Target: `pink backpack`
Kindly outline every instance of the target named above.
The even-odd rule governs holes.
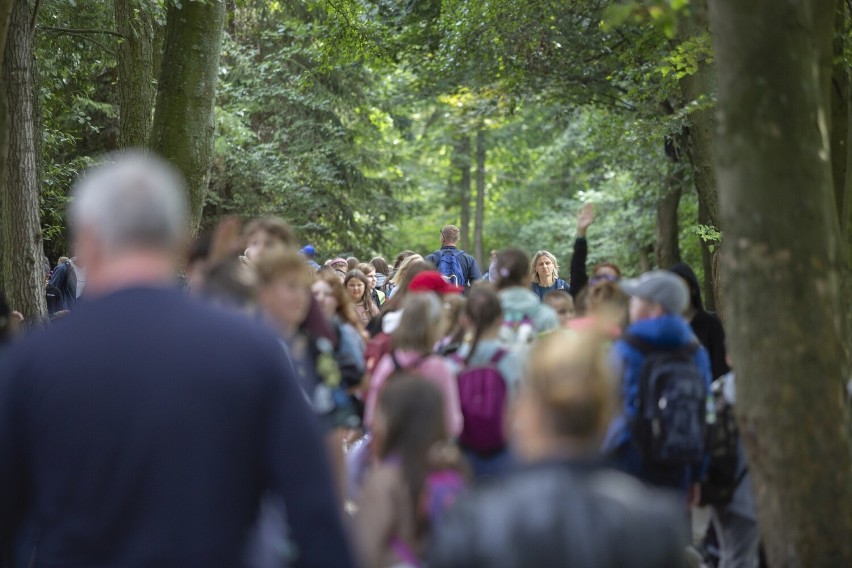
[[[461,445],[478,453],[486,454],[496,452],[507,446],[504,431],[504,418],[507,395],[507,385],[497,366],[507,352],[500,348],[485,366],[466,368],[458,374],[459,401],[464,421],[463,429],[459,439]]]

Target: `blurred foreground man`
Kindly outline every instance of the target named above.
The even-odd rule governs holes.
[[[249,552],[249,536],[269,532],[267,527],[256,530],[261,504],[282,503],[295,556],[290,565],[340,567],[352,566],[321,443],[308,408],[275,337],[240,316],[216,310],[185,295],[174,286],[175,259],[186,232],[186,197],[180,178],[162,161],[138,155],[120,155],[115,162],[91,171],[78,182],[70,214],[77,252],[87,267],[87,290],[76,311],[44,332],[22,339],[0,365],[0,556],[8,556],[11,549],[34,566],[85,566],[240,567],[258,555],[256,537]],[[271,543],[271,547],[284,544],[283,526]]]

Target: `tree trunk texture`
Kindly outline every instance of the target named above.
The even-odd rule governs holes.
[[[186,178],[191,209],[191,227],[196,232],[200,222],[208,185],[214,132],[214,108],[217,78],[224,24],[225,4],[223,0],[171,2],[168,8],[163,59],[166,64],[161,68],[154,120],[151,132],[150,147],[178,167]]]
[[[459,136],[456,141],[453,156],[453,177],[458,183],[456,193],[459,197],[460,209],[460,247],[464,250],[469,250],[470,242],[470,231],[471,209],[470,205],[471,193],[471,140],[469,135],[465,133]]]
[[[717,307],[715,293],[715,289],[713,253],[710,249],[711,246],[718,246],[718,243],[709,243],[698,237],[701,249],[702,261],[704,272],[704,277],[702,285],[703,289],[702,294],[705,309],[712,312],[721,312]],[[699,224],[709,224],[709,218],[702,204],[699,201],[698,210],[698,220]]]
[[[738,379],[738,417],[753,476],[761,531],[772,568],[852,566],[852,456],[850,450],[850,417],[844,389],[850,367],[842,345],[841,302],[839,286],[840,242],[832,180],[826,103],[820,73],[824,38],[831,35],[835,1],[779,2],[775,0],[714,0],[710,7],[718,80],[718,133],[716,151],[722,222],[725,229],[724,271],[730,344]]]
[[[483,242],[484,226],[485,192],[486,156],[487,150],[485,133],[484,129],[480,128],[477,133],[476,144],[476,192],[475,218],[474,235],[474,256],[480,264],[484,263],[484,246]]]
[[[114,16],[117,31],[126,37],[118,46],[117,61],[119,96],[119,148],[143,148],[147,146],[151,126],[155,92],[153,72],[154,68],[153,38],[154,40],[153,17],[148,7],[138,0],[114,0]]]
[[[29,321],[39,321],[46,313],[42,239],[39,215],[39,189],[37,181],[36,136],[33,103],[32,41],[30,25],[30,11],[26,0],[16,0],[12,9],[3,61],[3,85],[8,106],[9,127],[8,156],[0,197],[0,209],[4,217],[2,226],[3,270],[7,296],[12,309],[22,312]]]
[[[5,88],[0,87],[0,186],[4,178],[9,140],[9,127],[8,104]],[[8,27],[14,0],[0,0],[0,62],[2,62],[5,50]],[[5,280],[5,271],[1,268],[4,266],[2,241],[3,227],[5,220],[5,213],[0,207],[0,290],[5,291],[6,287]]]
[[[692,175],[700,206],[705,212],[703,224],[710,225],[722,231],[719,215],[719,201],[714,156],[715,105],[708,108],[690,113],[690,126],[684,134],[684,148],[692,169]],[[701,99],[705,102],[714,101],[717,87],[715,62],[700,61],[697,71],[693,74],[687,75],[680,80],[681,93],[685,104]],[[709,31],[707,0],[697,0],[690,3],[692,14],[681,21],[678,30],[678,40],[682,42],[700,35]],[[720,291],[715,288],[711,291],[705,288],[705,302],[709,305],[718,305]],[[703,254],[709,254],[708,243],[702,243]],[[704,280],[712,282],[718,280],[712,273]]]
[[[656,206],[656,235],[655,254],[657,267],[661,269],[667,269],[680,261],[678,210],[684,184],[684,177],[685,171],[680,159],[680,148],[675,140],[667,138],[665,142],[666,154],[670,162],[666,179]]]

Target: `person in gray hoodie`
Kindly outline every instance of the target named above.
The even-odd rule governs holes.
[[[542,304],[536,293],[532,292],[529,270],[530,259],[523,250],[510,248],[499,251],[496,260],[497,280],[495,284],[504,314],[504,325],[500,337],[507,343],[530,343],[539,334],[559,328],[559,321],[556,312],[549,306]]]

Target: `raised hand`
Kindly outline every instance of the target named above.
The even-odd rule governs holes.
[[[578,215],[577,230],[578,237],[585,237],[588,227],[595,221],[595,214],[594,209],[591,203],[586,203],[581,209]]]

